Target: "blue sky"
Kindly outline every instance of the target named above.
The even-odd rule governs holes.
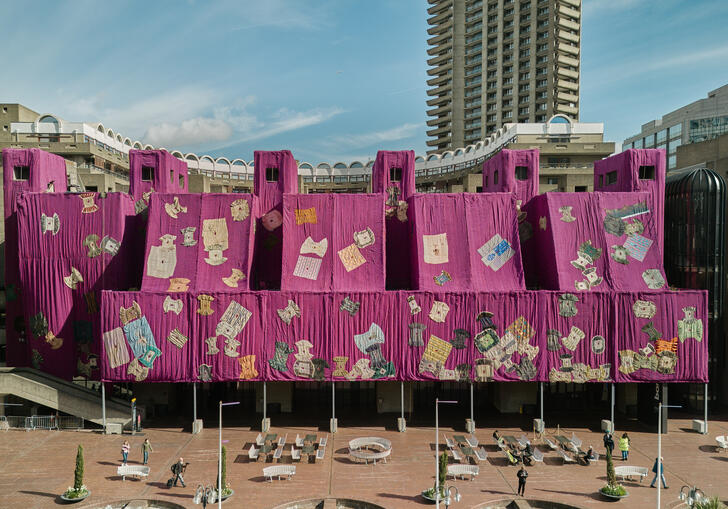
[[[0,28],[5,40],[0,53],[6,72],[0,84],[0,102],[19,102],[39,112],[52,112],[68,120],[99,121],[124,135],[170,149],[252,159],[253,149],[291,149],[298,159],[312,161],[367,160],[379,149],[413,149],[419,154],[426,152],[426,1],[281,0],[237,1],[55,2],[40,0],[30,10],[23,1],[3,4]],[[724,37],[728,14],[728,1],[584,0],[581,95],[581,120],[605,122],[606,138],[618,142],[639,131],[640,125],[728,83],[728,40]]]

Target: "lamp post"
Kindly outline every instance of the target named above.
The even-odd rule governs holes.
[[[222,505],[222,502],[224,486],[222,486],[222,477],[221,479],[222,471],[222,406],[230,406],[237,405],[241,402],[225,402],[225,403],[220,400],[219,405],[219,445],[218,468],[218,508],[221,509]]]
[[[214,504],[216,500],[217,496],[217,492],[212,485],[205,485],[199,484],[196,491],[193,501],[196,504],[202,504],[203,509],[206,509],[208,503]]]
[[[707,499],[703,491],[696,487],[682,486],[679,496],[679,500],[686,502],[688,506],[692,508],[695,504],[703,501]]]
[[[451,503],[451,497],[455,502],[459,502],[461,498],[458,488],[454,486],[450,486],[446,491],[446,495],[445,502],[446,508],[450,508],[449,507]],[[452,490],[455,490],[455,496],[451,495]]]
[[[435,488],[435,495],[436,505],[437,509],[439,509],[440,494],[439,477],[439,404],[457,404],[457,401],[440,401],[439,398],[436,398],[435,403],[435,413],[436,435],[436,439],[435,443],[436,447],[436,465]]]
[[[658,404],[658,442],[657,465],[657,473],[658,477],[657,482],[657,509],[660,509],[661,505],[661,498],[662,468],[661,443],[662,427],[662,418],[661,416],[663,408],[681,408],[681,405],[663,405],[661,401]]]

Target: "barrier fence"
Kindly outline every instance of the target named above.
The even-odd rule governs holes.
[[[39,429],[52,430],[75,429],[84,429],[84,422],[82,418],[74,416],[41,416],[35,415],[33,416],[0,416],[0,429],[19,429],[32,430]]]

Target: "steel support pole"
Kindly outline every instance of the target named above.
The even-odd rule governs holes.
[[[105,385],[102,381],[101,385],[102,407],[102,421],[104,432],[106,432],[106,406],[105,389]]]
[[[657,509],[661,509],[661,489],[662,479],[661,475],[662,465],[661,456],[662,414],[662,409],[663,405],[662,402],[659,402],[658,407],[658,445],[657,468]]]
[[[332,419],[335,419],[335,382],[332,381]]]
[[[470,384],[470,418],[472,423],[474,423],[474,386],[472,382]]]
[[[219,440],[218,463],[218,480],[217,485],[218,505],[218,509],[221,509],[222,499],[221,497],[223,489],[222,482],[222,421],[222,400],[219,403]]]
[[[439,500],[440,489],[439,482],[439,443],[438,438],[439,432],[438,403],[439,399],[437,397],[435,403],[436,417],[435,424],[436,438],[435,443],[436,447],[435,454],[436,465],[435,488],[435,494],[436,505],[437,509],[440,507]]]
[[[194,423],[197,419],[197,382],[193,382],[193,421]]]
[[[614,421],[615,417],[615,385],[613,382],[611,385],[611,401],[610,410],[611,408],[610,416],[610,420],[612,427],[612,431],[614,431],[615,427]]]
[[[263,385],[263,419],[264,423],[267,416],[267,390],[266,383],[264,380]]]
[[[708,383],[705,383],[704,386],[704,434],[708,434]]]
[[[404,383],[402,380],[401,385],[401,416],[403,423],[404,421]]]
[[[543,392],[543,382],[539,382],[539,399],[540,415],[540,419],[543,424],[544,421],[544,413]]]

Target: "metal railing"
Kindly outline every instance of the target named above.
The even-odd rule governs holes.
[[[35,415],[33,416],[0,416],[0,423],[7,423],[7,428],[31,430],[41,429],[46,430],[79,429],[84,429],[84,422],[83,418],[72,416],[57,416],[53,415],[47,416],[41,416]]]

